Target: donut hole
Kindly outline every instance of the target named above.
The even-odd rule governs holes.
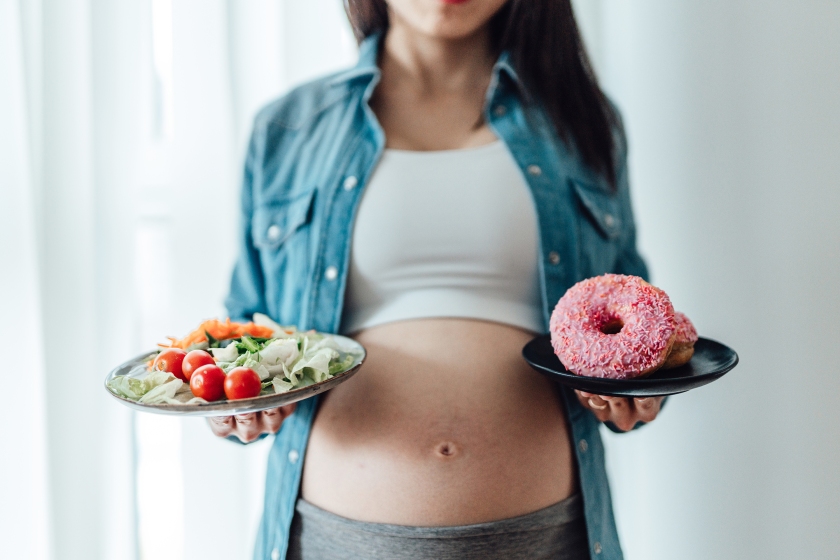
[[[622,329],[624,325],[623,321],[617,318],[610,320],[606,322],[601,326],[600,330],[603,334],[612,335],[618,334]]]

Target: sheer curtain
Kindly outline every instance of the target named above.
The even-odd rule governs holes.
[[[29,131],[27,91],[20,12],[18,3],[2,1],[0,5],[0,79],[4,84],[0,89],[0,261],[3,271],[0,275],[0,337],[7,342],[26,340],[31,344],[43,339],[39,290],[40,277],[38,263],[35,211],[36,200],[32,188],[35,170],[32,154],[33,140]],[[0,550],[4,557],[42,559],[49,558],[50,542],[47,489],[47,439],[44,391],[44,360],[41,351],[30,351],[18,366],[6,369],[2,377],[7,403],[5,407],[8,417],[19,427],[5,430],[2,440],[4,449],[0,456],[0,529]]]
[[[133,559],[248,558],[261,505],[266,444],[242,447],[212,437],[203,422],[133,414],[108,398],[101,386],[105,374],[115,364],[152,346],[164,335],[184,333],[202,319],[223,314],[222,304],[233,259],[239,182],[245,142],[256,108],[300,81],[353,63],[356,48],[338,0],[73,0],[0,0],[0,263],[0,332],[7,343],[4,389],[9,399],[5,410],[14,427],[4,432],[4,451],[0,456],[0,558]]]

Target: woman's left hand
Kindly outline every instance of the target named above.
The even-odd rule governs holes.
[[[639,422],[649,422],[655,419],[659,412],[661,403],[664,397],[632,398],[604,396],[575,390],[575,392],[582,405],[589,410],[602,422],[611,422],[619,429],[623,431],[630,431]]]

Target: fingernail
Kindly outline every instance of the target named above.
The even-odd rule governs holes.
[[[608,405],[606,403],[602,405],[597,405],[591,397],[588,402],[591,407],[600,410],[606,409]]]

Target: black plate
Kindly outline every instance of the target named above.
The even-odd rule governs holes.
[[[557,381],[572,388],[596,394],[611,396],[638,397],[660,396],[681,393],[707,384],[721,377],[735,367],[738,362],[738,355],[734,350],[718,342],[700,337],[695,346],[695,352],[689,363],[677,368],[661,369],[644,378],[638,379],[620,380],[581,376],[568,372],[555,354],[551,344],[550,333],[535,338],[525,345],[522,352],[526,361],[538,371],[549,375]]]

